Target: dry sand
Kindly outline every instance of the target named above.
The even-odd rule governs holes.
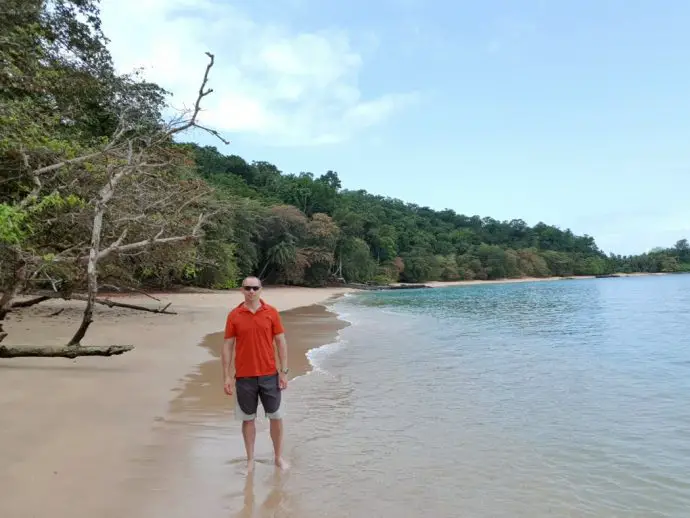
[[[87,345],[132,344],[137,348],[121,356],[106,358],[33,358],[0,360],[0,412],[3,424],[0,428],[0,518],[43,518],[120,517],[132,512],[136,505],[128,499],[133,489],[150,484],[153,479],[151,461],[168,456],[169,452],[158,452],[141,461],[141,451],[156,450],[154,425],[185,409],[227,404],[222,395],[218,360],[208,361],[216,354],[227,311],[242,300],[241,293],[235,291],[221,293],[169,294],[160,296],[178,315],[163,315],[97,307],[95,321],[83,342]],[[66,342],[77,327],[83,306],[79,303],[51,301],[11,315],[6,327],[9,335],[4,344],[58,345]],[[290,324],[290,316],[286,314],[286,325],[291,352],[291,367],[296,374],[307,369],[304,351],[328,341],[333,331],[317,324],[327,313],[318,311]],[[347,291],[343,289],[265,288],[264,298],[281,311],[317,304]],[[155,307],[160,304],[144,296],[128,296],[127,302]],[[207,339],[213,355],[198,345],[208,334],[215,334]],[[184,378],[200,363],[201,373]],[[48,316],[63,307],[58,316]]]

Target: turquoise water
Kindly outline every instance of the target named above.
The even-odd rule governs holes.
[[[439,289],[363,293],[341,299],[330,308],[353,324],[342,331],[339,342],[311,352],[316,371],[293,382],[288,448],[295,469],[286,483],[295,497],[286,516],[330,516],[613,517],[690,517],[690,275],[483,285]]]

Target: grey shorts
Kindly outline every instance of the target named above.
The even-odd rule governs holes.
[[[259,399],[268,419],[281,419],[283,415],[282,410],[282,400],[278,373],[273,375],[254,377],[237,378],[235,384],[236,403],[235,408],[235,412],[238,419],[245,421],[255,419],[257,412]]]

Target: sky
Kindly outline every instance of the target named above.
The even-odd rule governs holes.
[[[360,189],[437,209],[504,220],[521,219],[532,225],[541,221],[594,237],[602,251],[624,254],[642,253],[690,235],[690,1],[582,0],[573,3],[544,0],[347,0],[101,0],[103,25],[117,69],[125,73],[142,66],[146,77],[172,92],[171,105],[180,111],[193,105],[211,51],[216,59],[208,81],[213,93],[204,99],[201,121],[230,140],[229,146],[197,131],[188,138],[249,160],[266,160],[286,173],[337,171],[345,189]]]

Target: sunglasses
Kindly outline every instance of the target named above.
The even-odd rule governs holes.
[[[246,291],[257,291],[261,289],[261,286],[243,286],[242,288]]]

